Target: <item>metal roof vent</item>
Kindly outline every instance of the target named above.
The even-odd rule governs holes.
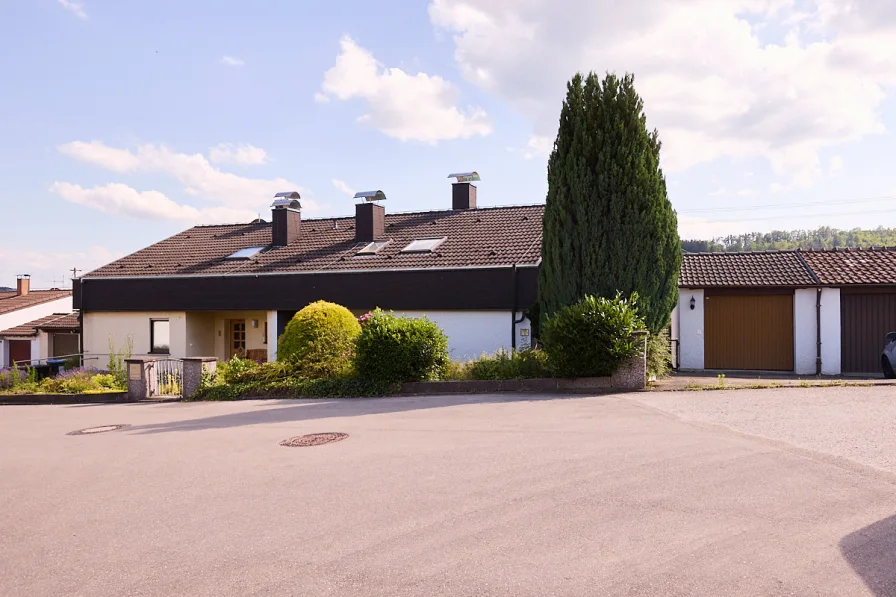
[[[375,190],[371,191],[365,191],[357,192],[354,196],[355,199],[363,199],[367,202],[377,202],[386,200],[386,196],[383,191],[379,190]]]
[[[295,191],[290,191],[288,192],[280,192],[274,195],[275,199],[271,206],[273,209],[288,209],[299,210],[301,209],[300,198],[301,198],[299,193]]]

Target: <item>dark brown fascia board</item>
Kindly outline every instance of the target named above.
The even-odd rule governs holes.
[[[515,267],[519,269],[540,267],[541,258],[536,263],[523,264],[488,265],[480,266],[434,267],[363,269],[322,269],[306,271],[260,272],[232,273],[150,275],[132,276],[98,276],[82,277],[78,279],[81,283],[91,280],[142,280],[196,278],[222,278],[278,276],[342,274],[369,274],[373,273],[418,272],[460,271],[477,270],[509,270]]]

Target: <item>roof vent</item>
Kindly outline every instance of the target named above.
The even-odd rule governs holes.
[[[477,205],[477,187],[471,183],[482,180],[477,172],[472,172],[454,173],[447,177],[457,179],[452,185],[452,210],[458,210],[475,209]]]
[[[375,190],[373,191],[365,191],[357,192],[354,196],[355,199],[363,199],[367,202],[374,202],[383,201],[387,199],[383,191],[379,190]]]

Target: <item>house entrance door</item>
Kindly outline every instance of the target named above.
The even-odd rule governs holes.
[[[242,358],[246,358],[246,325],[245,320],[230,320],[230,327],[229,334],[230,338],[229,347],[229,358],[236,356]]]

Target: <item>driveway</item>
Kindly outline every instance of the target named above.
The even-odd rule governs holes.
[[[756,438],[639,401],[646,393],[598,397],[441,397],[358,400],[82,406],[21,406],[0,408],[0,595],[17,595],[474,595],[478,596],[593,595],[896,595],[896,476],[882,468],[765,438]],[[344,441],[316,447],[282,448],[279,441],[300,434],[333,431],[349,433]],[[788,391],[781,399],[828,400],[854,388]],[[76,428],[129,423],[128,429],[93,435],[65,435]],[[701,392],[701,399],[723,393]]]

